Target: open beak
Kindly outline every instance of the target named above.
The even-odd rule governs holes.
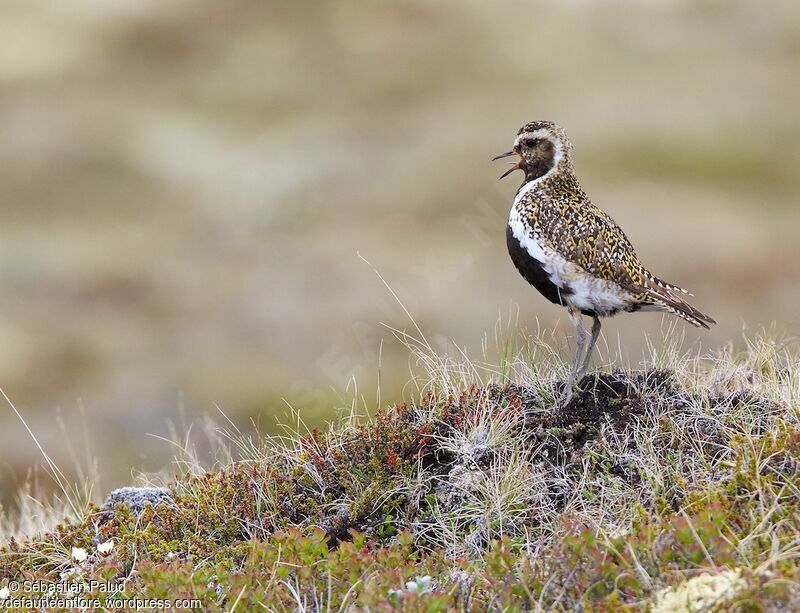
[[[522,158],[520,158],[517,162],[513,164],[511,168],[501,175],[498,180],[500,180],[504,178],[516,170],[521,169]],[[496,156],[491,160],[493,161],[519,154],[516,151],[512,150],[505,153]]]
[[[509,151],[504,153],[493,157],[491,161],[495,161],[504,158],[509,157],[516,154],[515,150],[511,150]]]

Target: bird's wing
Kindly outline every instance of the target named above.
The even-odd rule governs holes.
[[[654,277],[640,261],[630,241],[616,222],[606,213],[593,205],[587,198],[583,202],[561,206],[558,216],[549,214],[545,218],[562,220],[567,226],[559,228],[555,225],[540,228],[545,234],[545,240],[558,249],[562,256],[588,273],[598,278],[614,282],[624,289],[635,295],[638,303],[656,305],[683,318],[694,325],[708,328],[708,324],[717,322],[689,304],[680,294],[688,291]]]
[[[604,212],[587,201],[558,205],[559,210],[554,214],[541,215],[540,220],[556,220],[555,223],[537,223],[537,229],[543,234],[543,238],[566,259],[593,276],[615,282],[625,287],[633,286],[641,287],[647,271],[640,261],[631,243],[621,228]]]

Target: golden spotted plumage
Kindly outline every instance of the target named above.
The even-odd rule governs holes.
[[[604,212],[591,203],[578,184],[574,176],[567,174],[557,174],[545,178],[533,188],[524,193],[518,202],[517,207],[527,221],[534,236],[588,273],[603,279],[617,282],[622,286],[639,286],[647,273],[629,240],[620,227]]]
[[[507,239],[510,257],[522,276],[549,300],[567,307],[577,330],[578,350],[564,392],[564,400],[569,399],[575,380],[585,373],[591,353],[601,330],[601,318],[622,311],[656,310],[670,312],[699,327],[708,328],[714,320],[689,304],[681,295],[689,292],[654,277],[641,262],[627,235],[609,215],[594,205],[582,189],[575,175],[572,162],[572,146],[563,129],[551,122],[537,121],[525,125],[519,131],[512,150],[494,159],[518,156],[518,161],[501,178],[518,169],[525,173],[525,180],[518,191],[509,217]],[[581,321],[581,314],[591,315],[594,321],[589,337]]]
[[[619,225],[604,211],[593,204],[581,187],[574,173],[572,162],[572,146],[563,129],[549,122],[532,122],[521,129],[519,134],[545,132],[556,142],[553,150],[559,154],[553,161],[553,167],[538,178],[524,183],[515,204],[520,217],[527,224],[531,237],[577,266],[585,275],[615,283],[624,294],[634,294],[630,310],[638,310],[645,307],[656,307],[679,316],[696,326],[706,327],[712,320],[687,303],[679,294],[689,294],[685,290],[656,278],[641,262],[632,244]]]

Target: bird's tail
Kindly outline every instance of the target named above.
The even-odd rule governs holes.
[[[653,277],[645,279],[644,288],[647,295],[665,310],[678,316],[695,326],[709,329],[709,324],[717,324],[714,319],[689,304],[678,292],[689,294],[687,291]]]

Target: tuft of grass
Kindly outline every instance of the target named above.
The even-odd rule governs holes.
[[[638,368],[607,367],[584,378],[569,405],[556,409],[566,366],[539,337],[502,341],[500,365],[469,359],[462,350],[435,353],[425,339],[395,331],[413,352],[415,398],[362,416],[355,403],[324,431],[299,426],[280,437],[246,437],[230,423],[213,431],[217,462],[203,469],[188,439],[179,442],[174,478],[167,483],[176,504],[145,509],[138,517],[123,505],[111,511],[88,504],[50,531],[33,530],[25,539],[7,538],[0,559],[0,576],[9,579],[70,577],[125,580],[125,595],[200,597],[204,608],[294,610],[369,609],[436,610],[572,610],[581,608],[696,609],[736,607],[793,609],[800,606],[800,370],[796,343],[772,335],[751,336],[740,351],[728,347],[711,356],[679,351],[679,342],[653,344],[653,356]],[[75,547],[88,551],[85,561],[74,558]]]

